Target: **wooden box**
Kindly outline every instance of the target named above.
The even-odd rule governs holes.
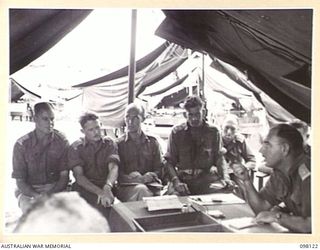
[[[171,213],[159,215],[143,217],[141,218],[136,218],[132,221],[140,232],[224,232],[223,227],[213,218],[200,211],[184,213]]]

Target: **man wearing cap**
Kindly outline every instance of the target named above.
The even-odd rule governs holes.
[[[156,138],[150,135],[146,135],[141,129],[141,125],[145,117],[145,112],[142,106],[131,102],[127,107],[125,111],[125,115],[126,133],[117,141],[120,159],[119,174],[119,184],[117,190],[117,197],[122,201],[135,201],[142,200],[143,197],[158,195],[162,186],[160,178],[161,178],[162,159],[160,146]]]
[[[119,158],[116,143],[109,137],[102,137],[101,132],[101,126],[98,116],[91,112],[87,112],[80,116],[79,122],[81,126],[81,131],[85,136],[76,141],[70,146],[68,154],[68,165],[70,169],[72,169],[76,182],[72,184],[72,189],[80,194],[87,202],[98,210],[108,219],[110,208],[114,201],[113,187],[118,177],[118,172]]]
[[[45,194],[51,194],[65,190],[67,186],[69,178],[69,173],[66,162],[66,154],[69,144],[65,136],[60,132],[54,129],[54,113],[51,104],[46,102],[41,102],[34,105],[34,114],[35,130],[18,139],[14,146],[13,153],[13,168],[12,177],[16,179],[18,204],[23,213],[27,212],[36,198]]]
[[[165,155],[166,163],[166,168],[170,181],[168,193],[176,193],[180,195],[209,193],[216,190],[210,189],[210,184],[220,180],[224,186],[233,184],[229,176],[225,159],[221,153],[222,145],[221,135],[217,128],[206,123],[204,119],[203,101],[197,96],[190,96],[185,99],[184,107],[187,121],[180,125],[175,126],[172,130],[169,137],[167,151]]]
[[[227,163],[231,165],[232,163],[237,162],[241,162],[249,169],[254,169],[256,162],[255,156],[252,151],[245,138],[245,137],[238,132],[238,120],[237,116],[233,115],[228,115],[225,119],[223,123],[223,134],[222,138],[224,150],[223,149],[225,160],[226,158]]]
[[[310,182],[311,178],[310,165],[310,159],[304,154],[303,145],[303,139],[300,133],[293,127],[287,124],[279,124],[271,128],[260,150],[265,160],[266,166],[271,167],[273,172],[265,186],[258,192],[257,191],[250,180],[247,170],[243,165],[239,164],[233,166],[234,174],[241,180],[240,185],[250,206],[257,215],[255,220],[259,223],[269,223],[276,222],[294,232],[311,233],[311,187]],[[274,208],[281,203],[285,203],[285,208],[281,210]]]

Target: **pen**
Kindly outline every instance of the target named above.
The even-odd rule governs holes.
[[[214,202],[221,203],[223,201],[221,200],[212,199],[211,201]]]

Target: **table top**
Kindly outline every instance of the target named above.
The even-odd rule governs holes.
[[[121,202],[117,204],[114,204],[111,210],[109,220],[110,227],[112,232],[137,232],[138,230],[133,220],[137,218],[142,218],[150,216],[165,214],[172,212],[180,212],[177,210],[173,210],[153,211],[151,212],[147,210],[146,202],[142,201],[137,201],[133,202]],[[254,217],[255,215],[249,205],[245,203],[233,204],[221,204],[217,203],[217,204],[208,205],[204,206],[191,206],[196,211],[201,211],[205,213],[209,210],[220,210],[224,214],[225,218],[216,220],[220,223],[225,227],[227,232],[246,233],[264,233],[285,232],[279,229],[278,225],[261,225],[242,229],[238,230],[228,227],[227,222],[232,219],[248,217]],[[182,203],[187,203],[189,197],[178,197]]]

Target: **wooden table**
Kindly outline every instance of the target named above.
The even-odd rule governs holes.
[[[138,201],[134,202],[127,202],[115,204],[112,208],[110,213],[109,222],[112,232],[136,232],[137,229],[133,222],[133,219],[138,218],[168,213],[168,211],[160,211],[148,212],[146,204],[144,201]],[[222,211],[226,217],[225,220],[230,219],[241,217],[251,217],[255,215],[248,205],[244,203],[245,204],[219,204],[210,206],[206,206],[206,209],[216,209]],[[181,203],[187,203],[187,197],[180,197]],[[197,207],[195,210],[203,210]],[[177,212],[177,210],[172,210],[172,212]]]
[[[146,204],[144,201],[137,201],[135,202],[127,202],[115,204],[112,208],[110,214],[109,221],[110,227],[112,232],[137,232],[138,230],[136,226],[133,221],[134,219],[163,214],[167,214],[170,212],[180,212],[176,210],[166,211],[158,211],[148,212]],[[254,213],[248,204],[244,203],[238,204],[220,204],[218,203],[213,205],[205,206],[205,210],[203,207],[192,206],[195,211],[201,211],[205,212],[209,210],[220,210],[224,214],[225,218],[217,220],[225,228],[225,232],[242,233],[280,233],[286,232],[280,225],[275,223],[256,226],[238,230],[232,228],[227,225],[228,220],[232,219],[248,217],[255,217]],[[178,197],[182,203],[186,203],[188,201],[188,197]]]

